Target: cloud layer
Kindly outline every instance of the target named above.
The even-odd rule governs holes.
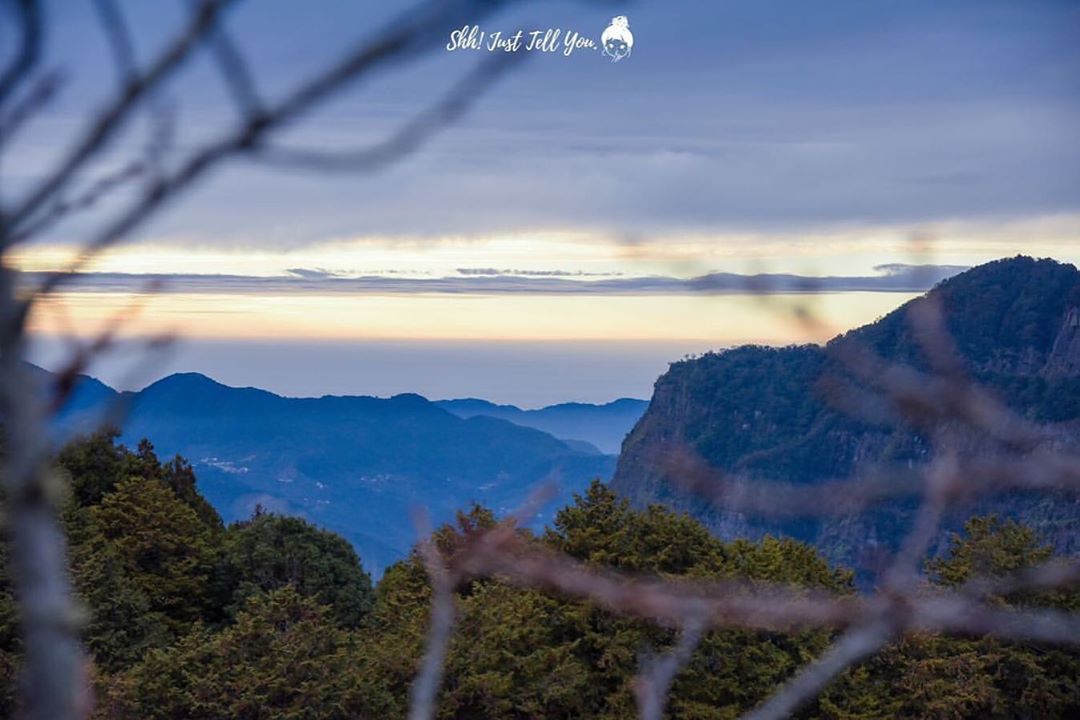
[[[285,294],[467,294],[490,295],[669,295],[792,294],[859,292],[919,292],[927,290],[939,281],[965,270],[964,266],[908,265],[894,263],[878,268],[884,274],[869,276],[831,276],[817,277],[788,274],[762,274],[712,273],[689,278],[657,276],[581,279],[582,273],[562,271],[520,271],[485,269],[466,269],[457,277],[422,278],[379,275],[344,277],[323,270],[294,268],[282,276],[179,274],[84,273],[69,277],[64,286],[69,291],[101,293],[136,293],[152,291],[162,293],[278,295]],[[22,273],[21,280],[28,287],[41,283],[49,273]]]
[[[377,176],[290,174],[244,163],[221,173],[149,228],[145,236],[212,245],[297,247],[353,235],[424,236],[562,228],[645,234],[818,227],[846,223],[906,224],[946,219],[1016,218],[1080,211],[1080,93],[1080,6],[1055,0],[911,0],[900,4],[844,0],[793,4],[787,0],[685,0],[676,14],[661,2],[628,8],[637,43],[632,57],[615,65],[593,57],[541,56],[493,90],[466,119],[398,166]],[[256,61],[266,93],[273,94],[393,12],[392,4],[355,0],[315,13],[295,1],[267,0],[229,17],[239,40]],[[418,65],[372,79],[290,132],[289,142],[335,150],[372,143],[401,126],[479,57],[437,49]],[[92,94],[67,98],[4,158],[9,192],[41,171],[84,109],[98,105]],[[193,65],[170,97],[182,110],[177,147],[182,149],[229,118],[229,99],[205,65]],[[102,46],[73,6],[52,45],[56,66],[78,68],[81,87],[114,87]],[[537,3],[490,19],[487,30],[553,26],[596,34],[610,21],[610,7]],[[132,22],[139,40],[159,38],[175,16],[148,9],[132,10]],[[90,215],[61,227],[51,241],[72,241],[84,235]],[[130,138],[131,148],[142,148],[142,136]]]

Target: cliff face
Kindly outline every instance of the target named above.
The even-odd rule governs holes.
[[[1049,357],[1041,372],[1044,377],[1053,380],[1080,376],[1080,308],[1072,307],[1066,314],[1054,343]]]
[[[923,367],[926,361],[906,319],[910,303],[875,323],[834,339],[829,345],[774,348],[747,346],[676,363],[656,383],[650,407],[624,442],[612,486],[637,505],[660,502],[694,514],[720,536],[731,537],[779,533],[816,543],[833,559],[857,566],[877,546],[888,550],[905,529],[912,507],[898,504],[864,516],[827,521],[763,522],[731,512],[720,512],[679,491],[669,459],[683,450],[744,481],[780,481],[812,484],[852,476],[879,465],[914,465],[924,461],[929,451],[925,437],[895,422],[883,408],[863,405],[857,418],[825,398],[823,380],[844,374],[829,351],[844,343],[859,342],[892,361]],[[1058,444],[1080,444],[1080,273],[1071,265],[1019,257],[978,267],[943,283],[932,291],[944,308],[947,327],[968,370],[1016,410],[1055,427]],[[1062,547],[1073,547],[1076,533],[1058,532],[1080,513],[1075,497],[1054,504],[1012,498],[982,509],[1017,515],[1047,528]]]

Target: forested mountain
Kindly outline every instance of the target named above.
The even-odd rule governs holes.
[[[673,489],[675,479],[664,459],[676,448],[687,449],[710,465],[748,482],[780,481],[811,484],[862,474],[880,465],[912,465],[925,461],[928,441],[910,427],[851,415],[827,400],[825,380],[846,375],[837,357],[845,346],[867,346],[887,360],[924,368],[926,363],[907,317],[917,299],[874,323],[833,339],[826,347],[811,345],[780,348],[745,346],[675,363],[656,383],[650,407],[625,442],[612,487],[639,508],[657,500],[692,513],[721,537],[757,537],[768,531],[813,542],[833,560],[860,566],[880,550],[892,548],[910,520],[911,503],[895,503],[877,512],[831,520],[766,522],[716,509]],[[1080,274],[1073,265],[1019,257],[983,265],[944,281],[931,292],[941,303],[947,328],[969,373],[1024,416],[1047,424],[1054,443],[1064,446],[1080,446]],[[975,508],[1021,518],[1043,530],[1061,550],[1074,550],[1080,540],[1076,525],[1080,510],[1076,497],[1030,498],[1015,494]],[[965,516],[959,513],[952,520],[954,528]]]
[[[568,442],[582,442],[592,445],[601,453],[617,455],[626,436],[648,407],[648,401],[629,398],[623,398],[601,405],[582,403],[563,403],[532,410],[524,410],[512,405],[501,405],[474,398],[460,399],[435,401],[435,404],[461,417],[487,416],[502,419],[522,426],[535,428]]]
[[[166,455],[182,454],[190,459],[199,474],[201,490],[228,522],[246,517],[257,503],[281,513],[300,515],[342,534],[356,545],[375,574],[406,553],[416,537],[409,515],[414,507],[427,507],[437,523],[450,518],[455,510],[475,500],[500,511],[518,506],[538,485],[555,480],[563,503],[595,477],[610,478],[615,459],[592,450],[581,451],[544,432],[487,416],[460,418],[419,396],[288,398],[258,389],[228,387],[199,374],[171,375],[138,392],[116,394],[93,379],[82,379],[64,417],[69,430],[90,427],[88,417],[103,407],[120,406],[121,440],[132,446],[147,437]]]
[[[130,451],[101,434],[67,446],[56,463],[70,490],[63,509],[75,588],[87,611],[82,633],[92,661],[88,671],[95,693],[91,720],[165,720],[219,718],[290,720],[400,719],[406,717],[409,691],[424,652],[431,590],[418,550],[391,566],[375,588],[350,543],[305,521],[260,511],[228,527],[200,494],[192,467],[180,457],[162,462],[147,441]],[[459,587],[456,597],[458,624],[448,651],[437,716],[441,720],[510,720],[558,718],[613,720],[634,714],[634,679],[643,657],[672,647],[675,629],[619,617],[591,604],[512,587],[496,578],[478,578]],[[1072,719],[1080,710],[1080,658],[1076,651],[974,638],[961,640],[919,636],[894,644],[862,666],[846,672],[798,717],[855,720],[906,717]],[[790,540],[721,542],[691,518],[654,506],[637,512],[601,483],[594,483],[556,514],[552,527],[539,536],[520,530],[523,542],[601,567],[701,580],[741,578],[785,583],[839,596],[852,592],[850,571],[828,565],[812,547]],[[828,631],[781,633],[733,629],[709,631],[672,687],[668,717],[695,720],[738,717],[828,645]],[[1051,552],[1029,528],[991,518],[978,518],[953,540],[951,557],[927,565],[930,581],[943,587],[964,583],[977,569],[992,576],[1045,561]],[[22,652],[6,564],[6,541],[0,533],[0,717],[17,717],[13,697]],[[435,531],[434,544],[450,558],[478,531],[494,527],[496,516],[477,506]],[[1059,592],[1052,595],[997,598],[997,605],[1050,605],[1077,610],[1077,595]]]

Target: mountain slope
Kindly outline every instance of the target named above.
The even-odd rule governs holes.
[[[629,398],[623,398],[601,405],[582,403],[564,403],[533,410],[524,410],[512,405],[499,405],[483,400],[467,398],[450,400],[436,401],[436,405],[464,418],[486,416],[502,419],[524,427],[531,427],[548,433],[563,440],[587,443],[602,453],[617,454],[627,434],[645,411],[648,401]]]
[[[923,367],[925,362],[906,319],[911,303],[879,320],[833,340],[827,348],[813,345],[781,348],[746,346],[676,363],[657,381],[650,407],[626,440],[612,486],[639,506],[657,500],[691,512],[723,537],[779,533],[814,542],[836,560],[857,565],[875,553],[874,547],[892,548],[909,519],[910,507],[898,504],[865,516],[832,521],[764,522],[711,508],[672,490],[664,460],[673,448],[686,448],[713,466],[748,481],[783,481],[809,484],[855,475],[880,463],[920,463],[926,457],[927,440],[911,430],[866,422],[840,412],[822,398],[819,379],[843,372],[829,353],[841,343],[866,344],[888,359]],[[1050,424],[1062,444],[1077,444],[1080,430],[1080,342],[1076,342],[1077,307],[1080,303],[1080,275],[1074,266],[1020,257],[980,266],[944,282],[931,292],[941,300],[949,331],[968,370],[1023,414]],[[1026,498],[1010,497],[987,509],[1019,515],[1036,524],[1064,550],[1076,546],[1075,518],[1080,512],[1074,497],[1041,504]]]
[[[490,417],[460,418],[419,396],[406,394],[390,398],[356,397],[286,398],[259,389],[227,387],[199,374],[177,374],[163,379],[138,392],[119,395],[128,410],[122,429],[122,441],[132,446],[146,436],[164,458],[178,452],[194,463],[201,490],[228,521],[247,517],[256,504],[306,517],[349,538],[359,549],[366,565],[378,574],[385,565],[402,556],[415,540],[410,510],[425,506],[438,523],[474,500],[501,511],[522,503],[533,488],[551,478],[560,483],[560,503],[595,477],[610,478],[614,457],[580,452],[546,433]]]

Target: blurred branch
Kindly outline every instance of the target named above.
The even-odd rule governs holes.
[[[319,171],[372,171],[385,166],[410,153],[438,132],[464,115],[500,77],[523,61],[526,56],[523,52],[498,54],[480,63],[460,81],[451,87],[437,103],[403,126],[389,138],[369,148],[329,152],[316,150],[274,147],[259,148],[257,155],[259,160],[273,165]]]
[[[118,133],[132,113],[149,93],[167,79],[185,62],[192,52],[205,38],[227,0],[203,0],[187,25],[145,71],[132,77],[119,95],[110,102],[104,110],[97,114],[73,148],[37,185],[29,194],[8,213],[10,228],[16,229],[65,188],[82,168]],[[10,238],[1,238],[4,247],[11,246]]]
[[[230,156],[257,150],[266,136],[302,116],[347,84],[412,56],[421,50],[438,33],[433,28],[445,27],[462,18],[489,14],[504,2],[465,2],[459,1],[431,3],[413,15],[407,13],[391,24],[385,34],[357,47],[343,59],[318,72],[282,99],[268,106],[262,114],[248,117],[235,128],[192,152],[176,171],[152,180],[134,203],[115,217],[85,243],[79,257],[42,289],[44,293],[52,292],[71,275],[77,272],[94,256],[132,232],[164,205]],[[426,126],[422,135],[413,134],[386,154],[385,161],[395,160],[413,149],[436,128]],[[468,8],[475,8],[471,16]]]
[[[77,637],[76,619],[67,572],[66,541],[53,509],[57,488],[50,478],[48,464],[50,450],[43,412],[41,393],[25,361],[24,304],[15,301],[15,272],[5,265],[0,265],[0,409],[6,441],[2,468],[10,549],[11,573],[19,602],[25,653],[22,673],[24,710],[29,720],[68,720],[83,716],[85,697],[84,660]]]
[[[70,201],[59,200],[32,222],[26,224],[23,229],[12,234],[11,238],[14,243],[19,243],[40,235],[73,213],[89,210],[110,193],[144,174],[146,167],[142,161],[134,161],[98,179],[77,197]]]
[[[233,40],[223,23],[218,23],[213,30],[211,42],[211,52],[227,89],[230,93],[242,116],[257,116],[263,113],[263,103],[257,90],[254,76],[240,48]]]
[[[643,664],[642,672],[635,682],[635,694],[642,720],[661,720],[669,691],[676,675],[689,661],[702,638],[703,624],[698,617],[690,617],[681,632],[677,643],[671,651],[659,657],[650,658]]]
[[[5,112],[0,106],[0,150],[9,145],[15,135],[34,115],[42,110],[56,95],[62,83],[61,73],[54,71],[44,73],[33,81],[29,90],[17,101],[12,103],[10,109]]]
[[[118,73],[118,80],[122,88],[133,82],[137,75],[137,65],[133,42],[128,26],[121,10],[114,0],[93,0],[104,33],[110,47]]]
[[[869,624],[851,629],[837,641],[819,658],[806,667],[768,699],[763,705],[744,716],[744,720],[782,720],[789,717],[803,705],[815,697],[838,675],[854,664],[877,652],[893,638],[893,630],[887,622],[879,620]]]
[[[19,43],[18,49],[8,65],[0,73],[0,109],[4,106],[9,96],[32,71],[40,56],[42,37],[42,26],[41,9],[37,0],[10,0],[10,4],[13,8],[17,16]]]
[[[428,529],[418,533],[427,537],[421,542],[420,549],[432,588],[431,621],[427,637],[427,645],[420,670],[411,688],[408,720],[431,720],[435,717],[437,706],[437,696],[442,679],[445,660],[455,620],[454,590],[457,580],[451,574]],[[418,529],[428,523],[416,522]]]

